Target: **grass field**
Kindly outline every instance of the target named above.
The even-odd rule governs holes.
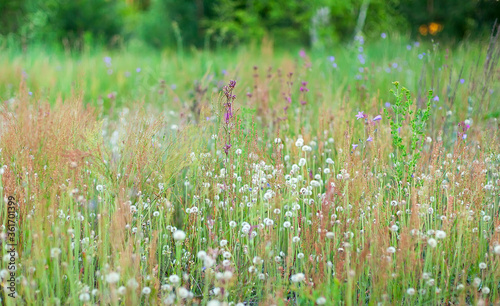
[[[0,54],[0,194],[4,204],[1,210],[3,253],[0,275],[3,288],[1,298],[4,305],[94,305],[184,304],[189,305],[442,305],[447,304],[500,305],[500,137],[499,133],[500,99],[500,42],[497,37],[478,43],[464,43],[451,49],[435,44],[408,42],[397,36],[370,42],[361,41],[326,52],[293,49],[274,50],[272,43],[230,51],[175,53],[92,51],[77,55],[31,50],[25,53],[3,50]]]

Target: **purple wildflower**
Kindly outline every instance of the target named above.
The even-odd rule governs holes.
[[[358,144],[352,144],[353,151],[354,150],[358,147]]]
[[[366,141],[369,142],[373,141],[373,138],[370,136],[369,136]]]
[[[440,100],[439,97],[440,96],[436,96],[433,98],[433,102],[434,101],[438,102]]]
[[[357,120],[367,117],[367,115],[365,115],[363,111],[360,111],[356,116]]]
[[[335,61],[335,57],[334,56],[330,56],[329,58],[330,62],[334,62]]]
[[[381,38],[384,39],[387,37],[386,33],[381,33]]]
[[[391,107],[391,103],[390,102],[386,102],[385,105],[386,108],[390,108]]]
[[[303,58],[305,58],[306,54],[304,50],[302,48],[299,52],[299,56]]]
[[[464,84],[465,80],[462,78],[461,80],[460,78],[460,83],[463,84]]]
[[[141,68],[139,67],[137,68],[136,69],[137,74],[138,73],[141,72]]]
[[[373,121],[378,121],[382,119],[382,116],[380,115],[378,115],[371,120]]]

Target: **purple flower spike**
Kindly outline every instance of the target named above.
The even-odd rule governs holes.
[[[382,119],[382,116],[380,115],[378,115],[371,120],[373,121],[378,121]]]

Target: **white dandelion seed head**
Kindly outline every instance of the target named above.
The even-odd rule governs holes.
[[[107,282],[111,284],[117,283],[119,281],[120,277],[119,273],[115,272],[111,272],[106,275],[106,282]]]
[[[62,252],[60,248],[52,248],[50,251],[50,256],[53,258],[57,258],[61,253]]]
[[[302,151],[305,152],[311,152],[312,150],[313,149],[309,146],[307,145],[303,145],[305,146],[302,146]]]
[[[139,285],[135,278],[132,278],[127,281],[127,287],[131,288],[132,289],[136,289],[140,286]]]
[[[90,294],[86,292],[85,293],[81,293],[79,296],[79,300],[83,302],[88,302],[90,299]]]
[[[305,275],[302,273],[298,273],[291,276],[291,281],[295,283],[301,282],[305,279]]]
[[[494,252],[496,255],[500,255],[500,243],[498,246],[497,244],[494,248]]]
[[[148,287],[144,287],[142,290],[142,294],[145,295],[149,295],[151,293],[151,289]]]
[[[327,301],[325,297],[319,297],[316,301],[316,302],[318,305],[322,305],[326,304],[326,300]]]
[[[125,295],[126,293],[126,287],[124,286],[120,286],[117,290],[118,294],[121,295]]]
[[[175,275],[171,275],[169,278],[169,281],[174,284],[176,284],[180,281],[180,277],[174,274]]]
[[[437,230],[435,233],[436,238],[441,239],[442,239],[446,238],[446,234],[445,232],[441,230]]]
[[[179,241],[183,241],[186,237],[186,235],[184,231],[180,230],[176,230],[173,234],[173,236],[174,240]]]

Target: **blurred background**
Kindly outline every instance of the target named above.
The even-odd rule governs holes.
[[[206,48],[210,49],[235,46],[243,44],[259,43],[264,39],[273,40],[277,46],[307,46],[315,48],[328,48],[335,44],[352,41],[357,33],[368,39],[396,33],[426,40],[436,39],[452,44],[467,38],[472,39],[489,35],[496,17],[500,16],[500,2],[496,0],[318,0],[309,1],[303,0],[140,0],[0,0],[0,48],[21,48],[25,50],[35,45],[45,47],[81,50],[90,46],[104,46],[108,48],[136,47],[157,48]]]

